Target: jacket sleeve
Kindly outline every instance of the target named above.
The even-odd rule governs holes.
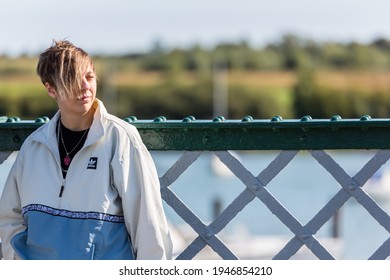
[[[18,259],[18,257],[15,253],[12,247],[11,242],[12,237],[18,233],[24,231],[25,229],[23,218],[21,212],[21,203],[17,183],[17,177],[18,169],[20,169],[18,157],[11,169],[6,181],[1,197],[0,202],[0,236],[2,243],[2,251],[4,259]]]
[[[127,141],[127,147],[122,147],[123,151],[122,158],[117,161],[118,166],[113,168],[113,179],[120,195],[121,196],[126,226],[130,236],[135,253],[137,259],[172,259],[172,244],[162,202],[159,179],[157,173],[152,157],[140,139],[140,137],[136,134],[139,138],[136,144]]]

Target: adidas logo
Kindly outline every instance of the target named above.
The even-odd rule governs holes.
[[[97,169],[97,165],[98,159],[97,157],[91,157],[89,160],[87,167],[87,169]]]

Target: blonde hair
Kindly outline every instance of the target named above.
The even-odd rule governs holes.
[[[44,85],[47,83],[54,88],[59,98],[66,99],[76,97],[80,94],[82,87],[82,80],[85,69],[90,65],[92,65],[92,60],[87,52],[82,49],[75,46],[70,42],[66,40],[54,41],[51,47],[47,48],[44,52],[40,54],[36,71],[41,80]]]

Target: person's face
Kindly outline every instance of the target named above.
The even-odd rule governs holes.
[[[80,92],[74,92],[73,97],[69,98],[59,98],[56,92],[52,88],[50,89],[48,88],[49,95],[56,99],[60,110],[62,114],[67,114],[78,115],[82,116],[89,112],[96,97],[97,84],[96,80],[96,76],[93,65],[89,64],[82,76],[82,87]],[[50,94],[54,91],[54,93]]]

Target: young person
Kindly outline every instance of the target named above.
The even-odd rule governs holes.
[[[49,95],[57,102],[59,110],[52,119],[29,136],[23,144],[7,179],[0,201],[0,234],[4,259],[170,259],[172,246],[167,223],[162,204],[159,181],[153,160],[143,143],[135,127],[108,113],[101,101],[96,98],[96,73],[90,56],[82,49],[75,46],[68,41],[56,41],[40,55],[37,67],[37,72]]]

